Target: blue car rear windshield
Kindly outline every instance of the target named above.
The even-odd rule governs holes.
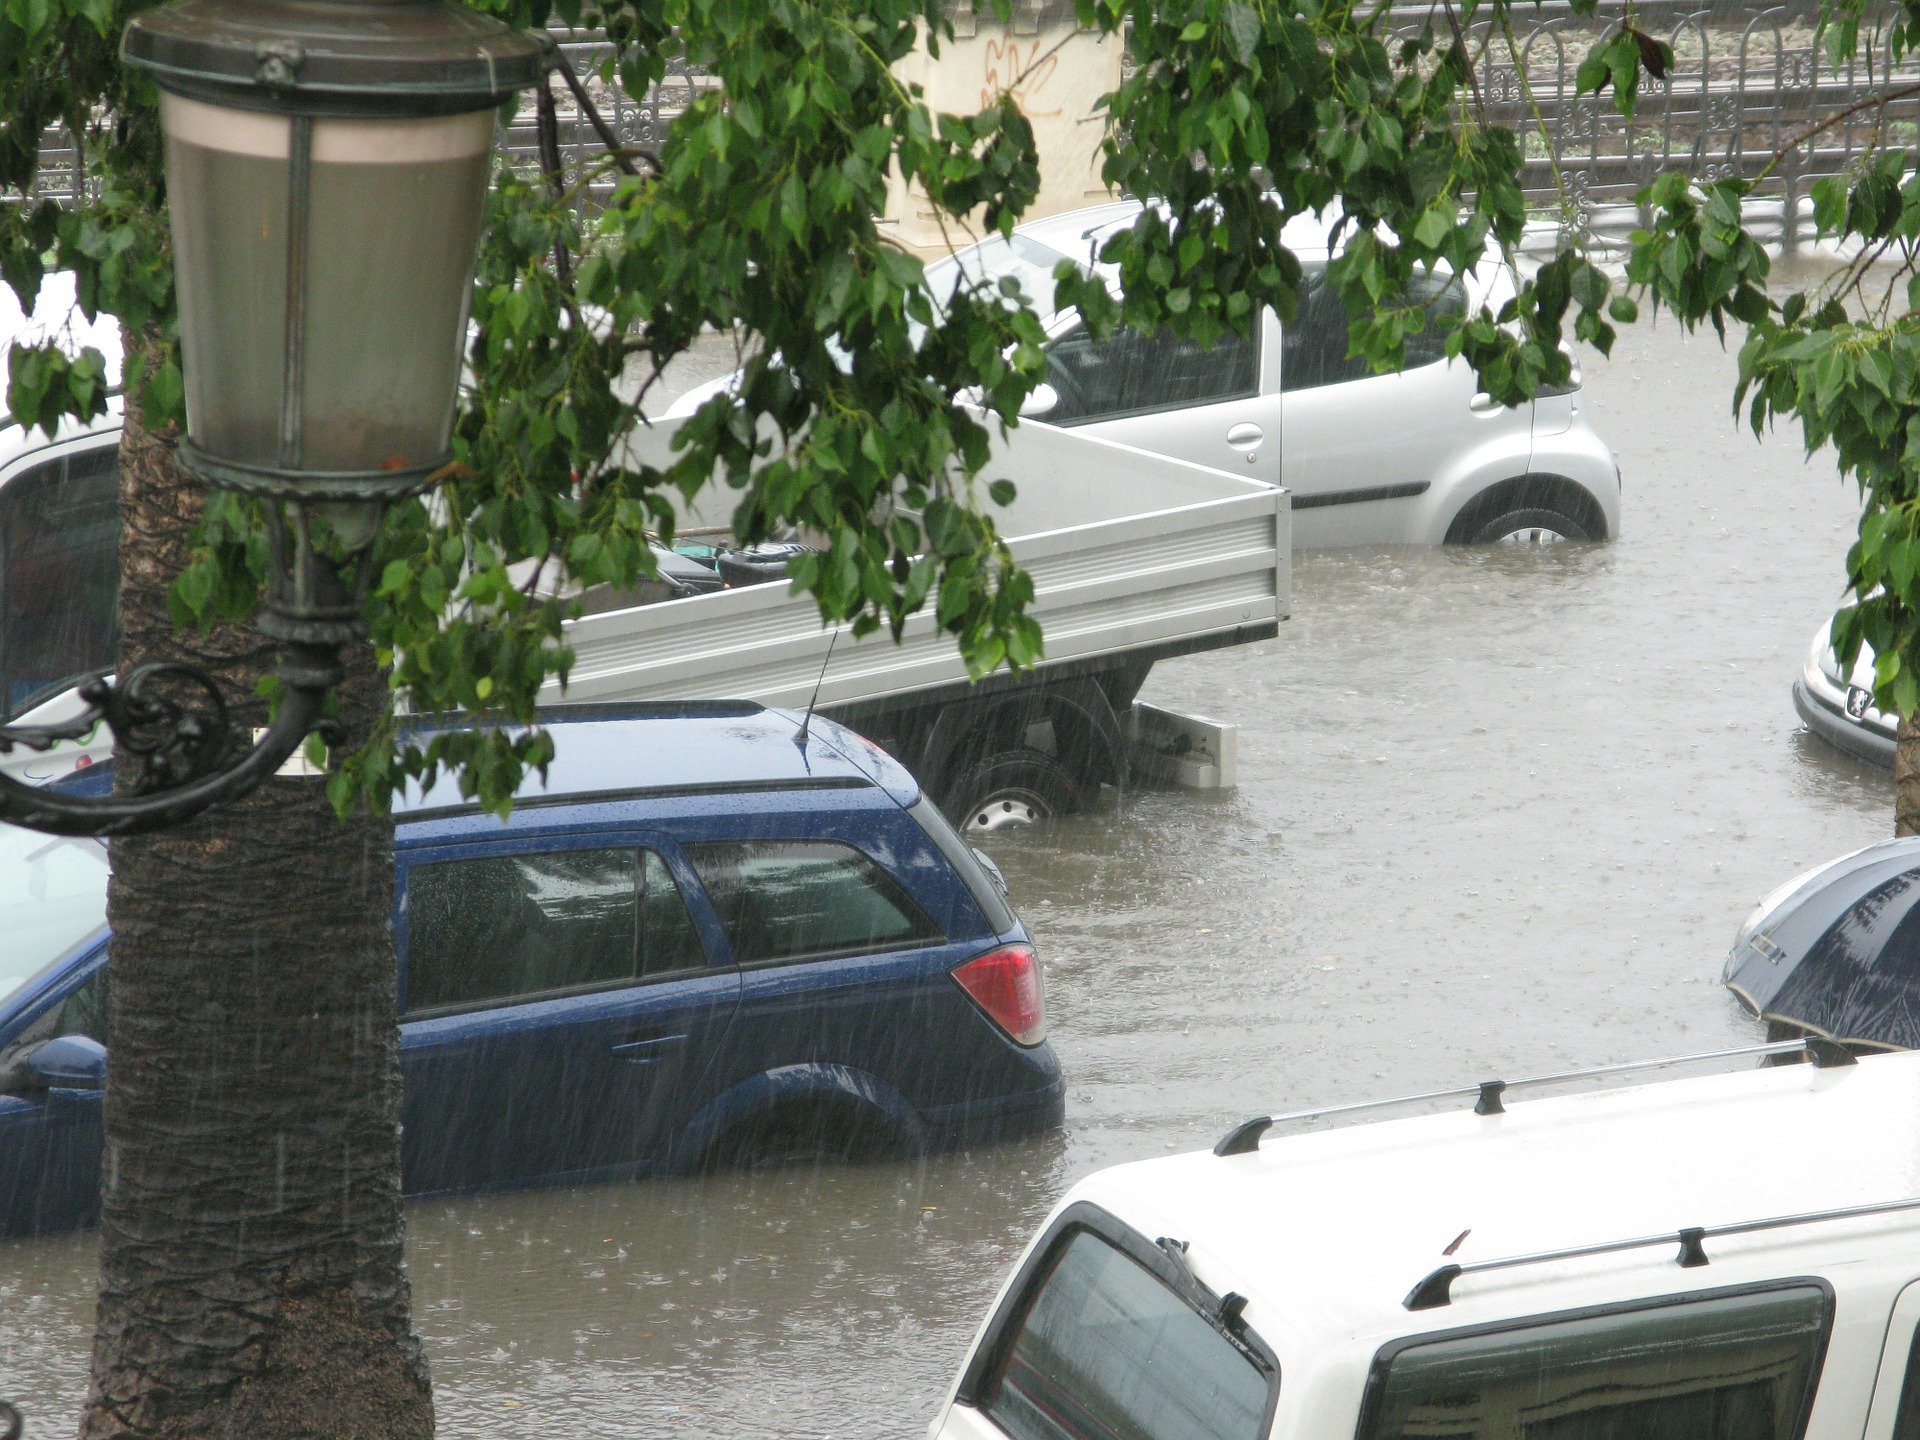
[[[105,925],[108,866],[106,848],[97,840],[57,838],[13,827],[0,827],[0,875],[7,877],[0,889],[0,933],[8,937],[0,950],[0,999],[10,995],[32,976]]]

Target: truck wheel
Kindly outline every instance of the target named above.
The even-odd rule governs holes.
[[[992,753],[967,767],[964,777],[956,787],[949,811],[961,833],[967,837],[1034,823],[1072,812],[1081,806],[1081,786],[1072,771],[1053,756],[1029,747]]]

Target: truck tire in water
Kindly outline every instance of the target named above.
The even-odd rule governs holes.
[[[1052,755],[1029,747],[993,752],[969,764],[955,787],[948,814],[965,837],[1033,823],[1073,812],[1082,806],[1081,785],[1072,770]]]

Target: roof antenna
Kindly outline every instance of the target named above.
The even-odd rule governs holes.
[[[804,753],[808,741],[810,724],[828,665],[840,631],[837,627],[830,637],[829,643],[809,704],[794,738],[796,746]]]

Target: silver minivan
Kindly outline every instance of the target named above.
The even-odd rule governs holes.
[[[1054,301],[1053,271],[1066,259],[1103,274],[1094,257],[1105,238],[1140,214],[1130,201],[1054,215],[981,242],[927,267],[927,285],[939,299],[963,280],[1016,279],[1049,330],[1049,376],[1025,408],[1029,417],[1290,488],[1295,547],[1607,540],[1619,531],[1620,477],[1614,455],[1592,428],[1577,367],[1571,384],[1518,409],[1497,405],[1480,392],[1468,365],[1445,357],[1437,324],[1408,338],[1404,369],[1382,376],[1348,354],[1347,321],[1341,298],[1323,283],[1330,253],[1324,216],[1297,216],[1282,234],[1306,272],[1305,300],[1296,324],[1285,327],[1270,309],[1249,338],[1227,337],[1208,350],[1188,341],[1124,330],[1098,341]],[[1474,276],[1434,275],[1419,298],[1439,309],[1501,305],[1514,291],[1513,277],[1494,251]],[[735,382],[730,374],[686,392],[666,413],[679,418]]]

